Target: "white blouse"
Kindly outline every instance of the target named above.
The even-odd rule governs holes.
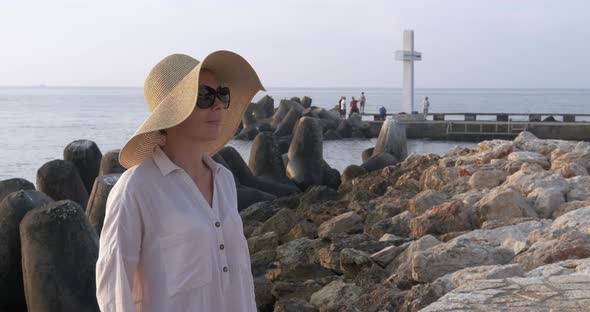
[[[237,192],[232,172],[208,157],[204,160],[213,171],[214,187],[211,207],[188,174],[170,160],[158,145],[151,157],[124,172],[112,189],[107,200],[104,225],[101,233],[99,255],[96,267],[97,299],[101,311],[152,311],[157,312],[204,311],[256,311],[253,280],[247,242],[244,236],[242,222],[237,209]]]

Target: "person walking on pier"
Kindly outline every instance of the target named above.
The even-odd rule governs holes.
[[[364,92],[361,92],[361,96],[359,100],[360,108],[360,113],[363,114],[364,114],[364,111],[366,99]]]
[[[346,98],[345,96],[341,96],[341,98],[339,102],[340,115],[342,119],[345,119],[346,117]]]
[[[430,105],[428,99],[428,97],[425,97],[423,101],[423,115],[425,121],[427,118]]]
[[[356,97],[352,97],[352,99],[350,103],[350,110],[349,117],[354,113],[359,113],[358,105],[358,101],[354,98]]]

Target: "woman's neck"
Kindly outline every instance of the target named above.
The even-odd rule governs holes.
[[[204,144],[200,144],[187,138],[179,137],[170,137],[166,139],[166,144],[161,148],[170,160],[180,167],[192,177],[195,177],[206,172],[207,168],[204,159],[207,153]]]

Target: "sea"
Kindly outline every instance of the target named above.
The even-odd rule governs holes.
[[[80,139],[95,141],[103,153],[121,147],[150,113],[140,87],[42,87],[0,87],[0,180],[17,177],[24,178],[35,183],[37,170],[47,161],[63,158],[63,149],[70,142]],[[429,96],[430,112],[458,113],[463,112],[486,113],[548,113],[552,114],[575,113],[590,114],[590,89],[416,89],[416,110],[420,110],[422,97]],[[267,92],[260,92],[254,97],[255,101],[268,94],[275,99],[275,106],[283,98],[310,96],[313,105],[329,109],[336,105],[341,96],[346,96],[348,101],[364,92],[367,99],[365,111],[377,113],[379,107],[384,106],[388,112],[401,112],[401,89],[389,88],[268,88]],[[360,140],[324,141],[324,157],[331,166],[341,171],[350,164],[361,164],[361,152],[367,148],[374,146],[376,139]],[[455,146],[470,147],[475,143],[446,141],[408,140],[408,152],[443,154]],[[247,162],[250,154],[251,142],[232,141],[227,144],[235,147]]]

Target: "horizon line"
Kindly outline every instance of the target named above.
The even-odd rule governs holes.
[[[415,90],[424,89],[487,89],[491,90],[498,89],[496,90],[505,89],[520,89],[539,90],[543,89],[566,90],[590,90],[590,87],[415,87]],[[42,85],[0,85],[0,88],[79,88],[128,88],[126,89],[135,88],[143,89],[143,86],[120,86],[98,85]],[[367,86],[363,87],[347,86],[324,86],[318,87],[294,86],[296,87],[288,86],[271,86],[265,87],[267,91],[259,91],[262,92],[268,92],[269,89],[351,89],[355,88],[360,89],[403,89],[403,87],[377,86]]]

